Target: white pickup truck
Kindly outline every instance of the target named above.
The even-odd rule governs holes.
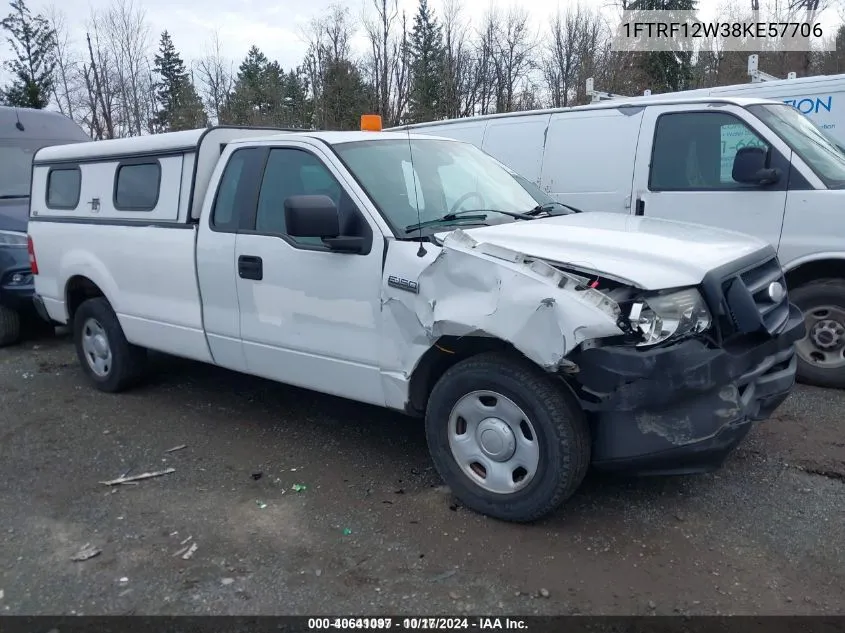
[[[609,213],[574,213],[477,148],[455,140],[389,132],[290,132],[219,127],[210,129],[44,148],[34,158],[28,245],[39,310],[57,323],[70,323],[81,367],[97,388],[114,393],[141,379],[149,348],[424,418],[431,458],[441,476],[467,508],[509,521],[533,521],[551,512],[576,490],[590,465],[639,473],[696,473],[718,467],[756,421],[767,418],[792,391],[796,369],[794,343],[805,334],[802,316],[786,295],[782,270],[771,244],[742,234],[658,219]]]

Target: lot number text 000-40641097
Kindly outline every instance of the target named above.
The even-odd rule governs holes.
[[[527,625],[525,621],[519,618],[483,617],[410,617],[394,618],[382,617],[340,618],[324,618],[308,618],[308,630],[315,630],[448,630],[452,629],[463,630],[527,630]]]

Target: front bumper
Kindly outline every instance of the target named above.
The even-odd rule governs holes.
[[[719,467],[725,458],[744,438],[754,421],[766,419],[786,399],[795,383],[797,362],[793,344],[805,335],[803,316],[797,307],[790,303],[788,320],[779,335],[737,351],[708,347],[703,341],[692,339],[659,349],[642,351],[626,347],[593,348],[582,352],[577,361],[580,370],[574,377],[579,384],[582,403],[592,422],[594,467],[607,470],[624,470],[642,474],[685,474],[709,471]]]

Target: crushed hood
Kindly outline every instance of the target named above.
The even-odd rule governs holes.
[[[770,248],[768,243],[746,234],[700,225],[616,213],[588,212],[472,228],[461,229],[476,240],[493,244],[551,262],[569,265],[584,271],[618,278],[646,290],[653,290],[699,284],[708,271],[750,254]]]

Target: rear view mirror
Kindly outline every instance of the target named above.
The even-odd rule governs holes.
[[[766,149],[758,147],[745,147],[738,150],[735,156],[732,171],[732,177],[734,181],[745,184],[767,185],[776,182],[779,178],[780,174],[778,170],[767,167],[768,153]]]

